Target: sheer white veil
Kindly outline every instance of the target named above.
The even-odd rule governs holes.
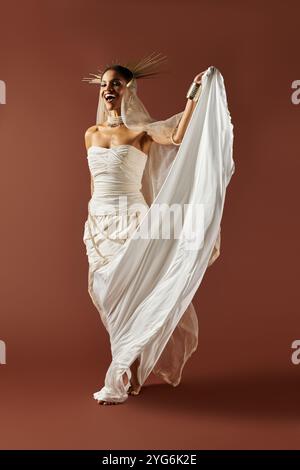
[[[171,165],[177,154],[179,147],[173,144],[171,140],[171,135],[179,123],[183,112],[178,113],[172,116],[167,119],[158,121],[151,116],[137,94],[137,79],[133,77],[125,88],[121,103],[121,116],[126,127],[136,132],[146,132],[152,137],[153,141],[151,145],[142,181],[142,192],[147,203],[150,207],[166,177]],[[107,121],[108,115],[104,99],[99,92],[99,98],[96,119],[96,124],[102,124]]]
[[[126,127],[136,132],[145,132],[152,137],[153,141],[151,145],[142,180],[142,188],[141,190],[146,201],[149,206],[153,203],[163,184],[168,174],[179,149],[179,146],[173,144],[171,138],[172,135],[178,125],[184,112],[180,112],[164,120],[157,120],[152,117],[139,97],[137,93],[137,80],[134,76],[125,88],[121,103],[121,115]],[[107,121],[108,114],[105,102],[100,89],[96,118],[96,124],[102,124]],[[215,261],[220,254],[220,248],[221,238],[220,229],[212,255],[209,262],[209,266]],[[215,67],[211,66],[205,72],[202,77],[202,82],[204,86],[206,81],[215,71]]]

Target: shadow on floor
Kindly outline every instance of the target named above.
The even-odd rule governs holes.
[[[299,420],[300,414],[299,398],[300,378],[261,376],[252,377],[222,377],[218,379],[184,380],[176,387],[166,384],[146,384],[138,397],[129,397],[129,401],[136,400],[136,405],[144,407],[146,401],[148,409],[152,406],[156,408],[161,407],[164,411],[189,412],[194,414],[225,415],[240,417],[242,415],[246,417],[259,418]]]

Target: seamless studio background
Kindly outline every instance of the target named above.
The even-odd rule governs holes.
[[[291,102],[293,80],[299,80],[298,23],[300,8],[298,2],[260,1],[115,1],[110,3],[93,0],[28,1],[15,4],[1,0],[0,59],[0,79],[6,83],[6,104],[0,105],[1,199],[1,300],[0,337],[7,345],[7,363],[0,366],[1,421],[0,444],[1,449],[140,449],[170,449],[299,448],[299,411],[298,399],[300,367],[291,362],[291,343],[300,337],[297,247],[298,243],[299,135],[300,106]],[[140,81],[138,92],[154,118],[166,118],[184,109],[186,91],[195,75],[213,64],[223,73],[234,130],[234,157],[236,169],[227,193],[222,225],[221,256],[207,272],[194,300],[199,320],[199,347],[185,367],[182,383],[176,388],[160,383],[151,375],[140,397],[130,397],[124,405],[99,408],[91,395],[102,385],[110,359],[109,339],[87,292],[88,265],[82,238],[91,189],[84,142],[84,131],[95,123],[98,88],[82,82],[82,78],[117,57],[121,60],[143,57],[153,50],[168,55],[170,72],[157,79]]]

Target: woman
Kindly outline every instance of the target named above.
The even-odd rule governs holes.
[[[174,386],[179,385],[184,364],[198,346],[198,328],[197,317],[191,301],[207,267],[213,263],[220,253],[220,224],[226,188],[234,168],[231,152],[232,128],[223,89],[222,103],[215,104],[215,112],[224,112],[218,125],[220,141],[214,128],[219,171],[214,162],[206,170],[211,187],[204,191],[206,183],[195,180],[200,168],[205,162],[204,157],[197,163],[197,155],[201,158],[201,128],[205,127],[205,113],[213,111],[211,107],[212,80],[207,84],[209,76],[217,71],[212,67],[206,71],[206,86],[201,119],[195,122],[194,110],[198,103],[204,71],[196,76],[187,94],[187,103],[184,111],[164,121],[157,121],[152,118],[136,94],[136,79],[153,75],[154,66],[161,60],[151,56],[135,66],[110,65],[91,82],[100,84],[97,124],[86,131],[85,140],[91,177],[91,198],[83,237],[89,261],[89,293],[110,336],[113,359],[105,377],[105,386],[93,396],[101,404],[114,404],[124,402],[129,394],[137,395],[150,372],[155,373]],[[200,211],[189,211],[183,216],[184,224],[177,239],[148,236],[144,238],[140,235],[149,222],[161,229],[164,222],[154,213],[155,205],[195,205],[195,201],[203,207],[202,216],[208,215],[206,223],[202,220],[204,240],[188,241],[186,235],[191,233],[189,224],[199,217]],[[178,158],[183,145],[191,156],[185,163]],[[216,126],[216,121],[210,118],[211,125]],[[190,181],[183,182],[185,175]],[[199,175],[203,179],[203,170]]]

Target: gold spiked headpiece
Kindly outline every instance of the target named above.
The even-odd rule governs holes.
[[[94,84],[100,84],[104,70],[115,65],[120,65],[127,68],[132,72],[133,76],[132,80],[128,84],[127,82],[127,87],[129,87],[133,79],[144,78],[149,78],[157,75],[162,71],[160,68],[161,64],[167,62],[167,57],[155,52],[138,61],[131,60],[130,62],[123,63],[117,59],[112,62],[114,63],[106,64],[105,69],[99,70],[97,74],[89,73],[95,78],[86,77],[81,80]]]

